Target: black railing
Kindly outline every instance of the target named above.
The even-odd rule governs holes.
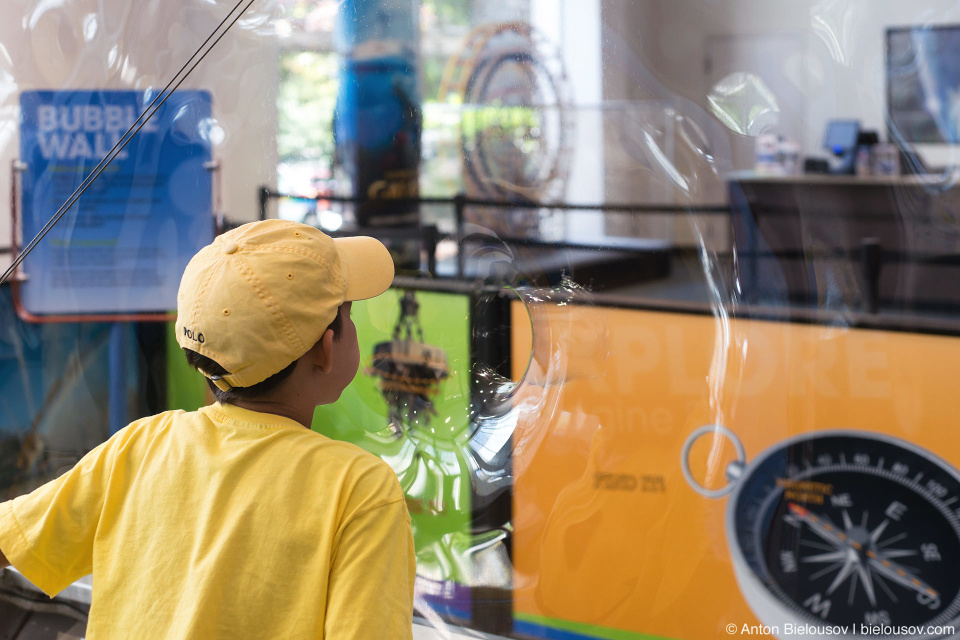
[[[619,203],[614,204],[533,202],[528,200],[514,202],[472,198],[461,193],[450,197],[426,197],[403,199],[375,200],[380,204],[407,205],[450,205],[462,214],[466,206],[479,206],[501,208],[547,209],[566,211],[579,210],[618,213],[639,213],[643,214],[671,212],[692,212],[708,214],[727,214],[731,212],[731,207],[727,205],[711,205],[641,204]],[[281,193],[262,186],[259,190],[260,215],[262,220],[266,218],[266,206],[270,200],[286,198],[290,199],[324,201],[358,205],[371,202],[371,200],[354,197],[325,195],[309,196]]]
[[[885,270],[902,265],[937,266],[950,269],[960,267],[960,256],[884,248],[875,238],[862,238],[856,247],[825,247],[815,250],[762,248],[735,231],[731,222],[730,253],[718,255],[721,279],[729,278],[730,291],[719,291],[725,302],[706,298],[694,301],[674,300],[603,292],[592,295],[594,302],[620,307],[689,313],[715,313],[718,305],[727,304],[732,315],[803,322],[838,323],[895,330],[960,334],[960,303],[954,304],[952,297],[930,303],[881,298],[880,280]],[[647,215],[656,214],[730,215],[739,219],[739,224],[749,223],[749,212],[725,205],[628,204],[596,204],[509,202],[472,198],[459,194],[453,197],[437,198],[429,197],[386,201],[399,206],[442,205],[453,208],[454,238],[457,243],[455,277],[450,282],[467,280],[464,246],[488,243],[547,250],[587,250],[641,254],[659,251],[674,255],[683,251],[668,245],[660,249],[617,243],[591,244],[565,241],[555,242],[532,237],[487,236],[465,233],[465,211],[472,206],[512,209],[538,209],[562,211],[598,211],[604,213]],[[810,266],[823,260],[836,260],[852,264],[861,282],[855,310],[817,309],[817,300],[806,294],[797,297],[793,291],[779,297],[761,289],[765,286],[756,276],[744,277],[762,267],[761,260],[792,262]],[[418,239],[426,251],[429,276],[437,277],[436,249],[441,236],[436,226],[408,226],[353,227],[330,233],[337,236],[362,233],[384,239]],[[360,206],[365,202],[358,198],[326,195],[304,196],[282,193],[263,186],[259,191],[260,216],[265,219],[269,202],[275,199],[318,201]],[[734,291],[734,284],[752,289]],[[775,306],[769,304],[769,299],[781,300]]]
[[[261,185],[258,191],[259,219],[267,219],[270,200],[281,199],[324,202],[360,206],[374,202],[380,205],[388,204],[399,207],[427,205],[449,205],[454,211],[455,238],[458,244],[456,273],[457,277],[464,277],[465,269],[462,247],[467,235],[465,231],[465,211],[470,206],[508,209],[546,209],[556,211],[596,211],[606,213],[635,214],[691,213],[711,215],[726,215],[731,213],[731,207],[724,205],[628,204],[564,203],[540,203],[527,200],[512,202],[467,197],[463,193],[449,197],[427,197],[373,200],[354,197],[324,195],[308,196],[282,193]],[[355,226],[328,234],[334,235],[350,235],[360,233],[384,239],[421,239],[428,257],[428,270],[431,275],[436,276],[436,246],[440,236],[435,225],[405,225],[399,226],[377,225],[373,226]],[[613,251],[642,253],[650,249],[624,244],[591,244],[571,242],[552,242],[533,237],[500,236],[496,240],[510,246],[551,249]]]

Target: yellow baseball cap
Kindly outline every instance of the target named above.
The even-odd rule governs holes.
[[[288,221],[268,220],[246,224],[219,236],[190,260],[180,282],[176,326],[177,344],[208,357],[231,373],[219,379],[206,373],[221,388],[252,386],[279,372],[314,346],[334,319],[343,302],[367,299],[381,294],[393,283],[394,263],[384,244],[371,237],[348,237],[333,239],[311,226]]]

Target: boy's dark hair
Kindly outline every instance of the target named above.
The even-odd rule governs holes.
[[[212,380],[206,379],[207,385],[220,404],[253,399],[260,397],[274,390],[291,375],[297,364],[297,360],[293,360],[287,367],[258,383],[247,387],[234,387],[227,391],[222,390],[216,386]],[[215,361],[190,349],[183,348],[188,364],[192,367],[210,375],[223,376],[231,374]],[[342,328],[342,322],[339,311],[327,329],[333,330],[334,340],[339,340]]]

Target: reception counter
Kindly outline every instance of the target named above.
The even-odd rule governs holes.
[[[894,177],[814,176],[762,176],[740,173],[729,176],[727,184],[732,211],[733,236],[739,263],[738,280],[744,300],[749,303],[814,305],[821,308],[875,311],[879,309],[950,312],[960,309],[960,285],[955,284],[960,262],[960,192],[956,174]]]

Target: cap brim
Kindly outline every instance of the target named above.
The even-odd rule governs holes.
[[[377,239],[365,236],[354,236],[334,239],[348,282],[345,301],[365,300],[379,295],[386,291],[392,283],[395,271],[393,259],[386,247]]]

